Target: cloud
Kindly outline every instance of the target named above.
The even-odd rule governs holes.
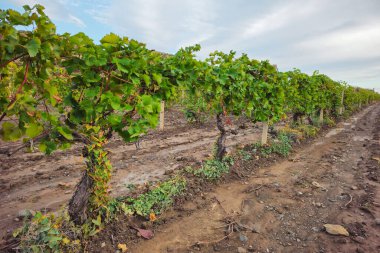
[[[280,29],[285,26],[292,22],[302,19],[308,16],[317,9],[316,2],[306,2],[302,5],[292,2],[288,2],[288,4],[282,5],[278,5],[280,7],[274,8],[267,13],[265,13],[251,20],[248,20],[246,27],[243,32],[243,38],[250,38],[257,37],[263,34],[272,32],[276,30]]]
[[[63,21],[71,23],[81,28],[85,28],[86,24],[79,18],[73,14],[69,7],[71,6],[75,6],[76,2],[72,0],[36,0],[11,0],[11,2],[17,6],[29,5],[32,6],[36,4],[40,4],[44,6],[46,14],[52,19],[55,20]]]
[[[108,25],[113,32],[140,40],[147,43],[151,47],[161,51],[172,52],[185,45],[200,43],[209,39],[219,29],[212,23],[215,16],[213,9],[214,1],[192,0],[185,0],[180,2],[173,0],[160,1],[150,0],[135,0],[127,1],[115,0],[109,7],[102,10],[97,10],[93,9],[88,11],[100,22]]]
[[[233,50],[242,53],[247,53],[252,59],[268,59],[279,66],[279,70],[286,71],[296,67],[309,74],[316,70],[329,75],[334,79],[344,80],[368,87],[380,87],[380,18],[378,14],[380,7],[380,0],[285,0],[260,1],[240,0],[229,1],[225,0],[85,0],[78,1],[70,0],[43,0],[38,1],[46,6],[47,13],[53,18],[73,23],[80,27],[87,25],[86,29],[99,38],[103,36],[99,31],[112,32],[144,42],[150,48],[164,52],[173,53],[180,48],[198,43],[203,45],[198,57],[205,58],[211,51],[220,50],[226,52]],[[10,0],[20,4],[37,2],[37,0]]]
[[[296,44],[294,46],[298,50],[311,53],[308,55],[313,57],[315,63],[324,62],[331,62],[351,60],[357,60],[371,58],[376,58],[380,57],[380,51],[378,50],[380,47],[380,19],[375,22],[359,26],[341,29],[323,34],[319,34]]]

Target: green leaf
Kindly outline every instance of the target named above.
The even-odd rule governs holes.
[[[46,140],[42,142],[39,145],[39,150],[44,153],[46,154],[50,154],[57,149],[57,147],[55,143],[51,141],[46,141]]]
[[[41,152],[46,153],[47,147],[48,146],[44,143],[40,143],[38,147],[38,148]]]
[[[109,34],[104,36],[100,41],[102,43],[116,44],[121,41],[120,37],[113,33],[111,33]]]
[[[118,115],[112,114],[110,115],[109,115],[107,119],[108,119],[108,121],[112,126],[116,126],[120,124],[122,121],[122,115]]]
[[[28,53],[31,57],[35,57],[38,53],[39,50],[41,46],[41,42],[39,38],[34,38],[30,40],[25,46],[28,51]]]
[[[133,110],[133,106],[132,106],[128,104],[127,103],[124,107],[124,111],[128,112]]]
[[[110,98],[110,102],[111,106],[114,110],[116,110],[120,109],[121,105],[120,104],[121,102],[119,97],[115,96],[114,96]]]
[[[162,81],[162,75],[158,73],[153,73],[152,77],[153,75],[153,80],[155,80],[156,81],[158,85],[160,85]]]
[[[41,252],[40,248],[36,245],[32,245],[31,248],[33,252],[33,253],[37,253]]]
[[[5,122],[2,124],[2,128],[0,130],[0,134],[3,140],[8,141],[13,141],[17,140],[22,137],[23,134],[21,130],[15,125],[9,122]]]
[[[95,97],[99,94],[100,88],[101,87],[94,87],[87,89],[85,92],[86,97]]]
[[[145,84],[150,85],[151,81],[150,77],[148,75],[144,74],[143,76],[142,74],[143,81],[144,79]]]
[[[68,128],[64,127],[57,127],[57,131],[64,137],[69,140],[73,140],[73,136],[71,132]]]
[[[31,138],[33,138],[37,136],[43,131],[43,127],[41,125],[33,123],[31,123],[26,129],[26,135]]]

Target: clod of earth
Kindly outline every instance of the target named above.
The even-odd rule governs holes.
[[[327,224],[323,225],[326,230],[327,233],[334,235],[340,235],[349,236],[349,233],[343,226],[334,224]]]
[[[237,251],[238,249],[238,253],[246,253],[247,251],[247,250],[241,247],[238,247]]]

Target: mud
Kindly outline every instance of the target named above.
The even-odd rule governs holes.
[[[159,218],[160,225],[156,227],[155,236],[152,240],[137,239],[128,242],[129,252],[135,253],[154,252],[226,252],[376,252],[380,252],[380,227],[379,222],[380,212],[379,177],[380,137],[380,105],[367,108],[347,121],[338,125],[337,130],[329,131],[309,145],[299,148],[287,159],[268,167],[257,165],[255,161],[237,162],[244,168],[251,166],[250,175],[236,180],[231,180],[213,188],[208,192],[199,193],[195,199],[183,203],[180,209],[171,210]],[[351,236],[329,235],[323,228],[323,224],[339,224],[347,229]],[[103,242],[112,248],[112,243],[100,233],[91,244],[93,250]],[[112,235],[119,238],[117,233]],[[122,226],[124,222],[118,222]]]
[[[44,212],[55,211],[68,202],[72,195],[85,167],[84,159],[81,155],[82,146],[78,144],[74,145],[70,150],[58,151],[47,157],[39,151],[28,153],[23,149],[10,156],[6,155],[17,149],[22,143],[6,143],[0,141],[0,198],[2,202],[0,210],[0,238],[22,224],[22,218],[18,218],[19,212],[23,210],[40,210]],[[198,163],[210,157],[218,134],[214,119],[207,120],[204,124],[196,125],[187,123],[180,108],[175,107],[166,111],[165,126],[164,131],[154,130],[143,136],[138,149],[134,143],[125,144],[120,138],[114,137],[107,146],[114,171],[111,184],[113,197],[128,194],[130,190],[129,186],[134,184],[141,185],[147,182],[160,180],[167,177],[168,171],[172,171],[191,164]],[[237,129],[237,134],[228,134],[227,145],[230,151],[237,145],[248,144],[260,139],[260,125],[253,126],[247,119],[235,119],[229,129]]]

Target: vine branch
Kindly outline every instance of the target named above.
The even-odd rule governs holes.
[[[8,108],[12,106],[16,101],[17,95],[18,94],[22,92],[22,89],[26,82],[27,82],[27,78],[29,69],[29,62],[27,62],[24,74],[24,78],[21,84],[12,98],[10,102],[7,107]],[[2,115],[0,117],[0,123],[3,120],[7,113],[5,110]]]

